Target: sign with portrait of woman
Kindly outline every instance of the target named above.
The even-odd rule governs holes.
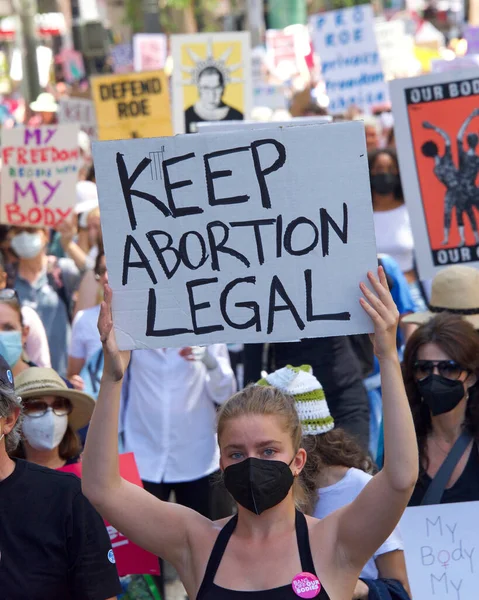
[[[211,121],[236,121],[248,118],[252,104],[250,36],[246,31],[232,33],[209,33],[190,35],[174,35],[171,39],[171,50],[175,67],[172,76],[172,98],[174,128],[175,134],[197,132],[197,123]]]

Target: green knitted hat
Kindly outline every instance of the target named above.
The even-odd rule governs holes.
[[[298,414],[301,422],[304,435],[316,435],[325,433],[334,428],[334,421],[330,413],[323,389],[317,378],[313,375],[311,366],[305,364],[299,367],[287,366],[272,373],[257,382],[258,385],[275,387],[284,392],[294,397]]]

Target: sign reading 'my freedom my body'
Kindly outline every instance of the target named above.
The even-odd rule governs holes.
[[[2,133],[2,189],[0,223],[23,226],[55,227],[73,212],[79,168],[78,125],[67,124],[36,127],[19,127],[11,129],[4,129]]]
[[[288,341],[329,335],[363,333],[371,330],[371,323],[360,306],[358,284],[377,264],[363,124],[355,122],[332,125],[308,125],[147,140],[129,140],[94,144],[94,154],[110,283],[114,292],[114,320],[119,346],[124,349],[208,344],[218,342]]]

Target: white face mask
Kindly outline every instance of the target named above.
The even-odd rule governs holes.
[[[43,249],[43,241],[41,232],[33,233],[24,232],[21,233],[14,236],[11,241],[11,246],[14,252],[21,258],[27,259],[36,257]]]
[[[44,415],[37,417],[25,416],[22,427],[23,434],[30,446],[37,450],[51,450],[57,447],[61,442],[64,436],[68,426],[68,415],[59,416],[54,413],[50,406]]]

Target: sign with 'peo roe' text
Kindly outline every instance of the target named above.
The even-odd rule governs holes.
[[[0,223],[28,227],[54,227],[73,213],[79,169],[78,124],[65,124],[36,127],[19,127],[2,130],[2,189]]]
[[[471,600],[478,597],[479,573],[479,555],[476,550],[478,538],[477,515],[479,502],[458,503],[413,507],[407,508],[400,522],[400,528],[403,538],[408,577],[413,597],[422,600]]]
[[[110,283],[114,292],[114,320],[118,343],[122,349],[169,347],[227,342],[289,341],[312,337],[370,332],[372,325],[359,304],[359,283],[377,264],[366,150],[362,122],[327,125],[308,125],[196,135],[182,135],[172,138],[94,143],[94,157]]]

